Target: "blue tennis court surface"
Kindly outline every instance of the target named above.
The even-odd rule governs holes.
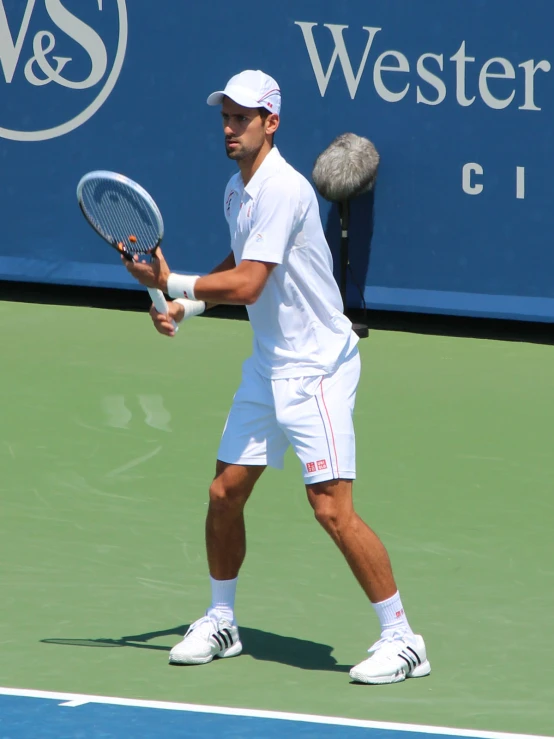
[[[228,737],[232,739],[274,739],[281,736],[291,739],[422,739],[422,734],[429,734],[441,739],[459,736],[475,739],[507,739],[512,736],[521,739],[540,739],[529,735],[522,735],[396,724],[390,724],[348,719],[204,706],[113,698],[0,688],[0,739],[125,739],[129,738],[152,739],[206,739],[210,737]]]

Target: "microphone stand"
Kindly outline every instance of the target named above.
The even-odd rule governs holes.
[[[347,275],[349,264],[349,237],[350,215],[350,202],[346,200],[338,203],[339,215],[341,226],[341,231],[340,254],[339,260],[340,266],[340,281],[339,286],[345,312],[346,314],[347,279]],[[353,322],[353,331],[361,338],[367,338],[369,331],[368,326],[364,323]]]

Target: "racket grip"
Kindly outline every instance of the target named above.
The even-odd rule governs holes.
[[[147,288],[153,303],[156,309],[159,313],[166,314],[168,313],[168,305],[165,299],[163,292],[157,289],[151,288]],[[172,321],[176,333],[178,329],[178,324],[174,321]]]

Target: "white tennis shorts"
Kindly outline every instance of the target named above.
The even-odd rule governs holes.
[[[308,484],[334,479],[355,479],[355,436],[352,416],[360,373],[360,358],[358,348],[331,374],[323,376],[272,380],[259,373],[250,357],[244,364],[241,384],[235,396],[223,433],[217,459],[227,463],[248,466],[265,465],[282,469],[286,450],[291,444],[302,465],[304,481]]]

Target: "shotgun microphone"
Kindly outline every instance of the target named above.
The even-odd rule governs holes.
[[[365,138],[352,133],[344,133],[336,138],[318,157],[313,168],[312,177],[317,190],[323,198],[338,205],[341,228],[340,267],[340,290],[345,310],[346,307],[347,273],[349,266],[349,256],[348,252],[349,238],[350,201],[354,198],[371,191],[374,187],[377,176],[380,159],[378,152],[372,142]],[[354,324],[354,329],[360,337],[367,337],[369,328],[362,324]],[[362,290],[360,290],[364,307],[365,303]]]
[[[346,133],[337,137],[326,150],[321,153],[315,163],[312,175],[316,187],[323,198],[332,202],[344,203],[372,189],[376,180],[379,163],[379,155],[372,142],[365,138],[351,133]]]

